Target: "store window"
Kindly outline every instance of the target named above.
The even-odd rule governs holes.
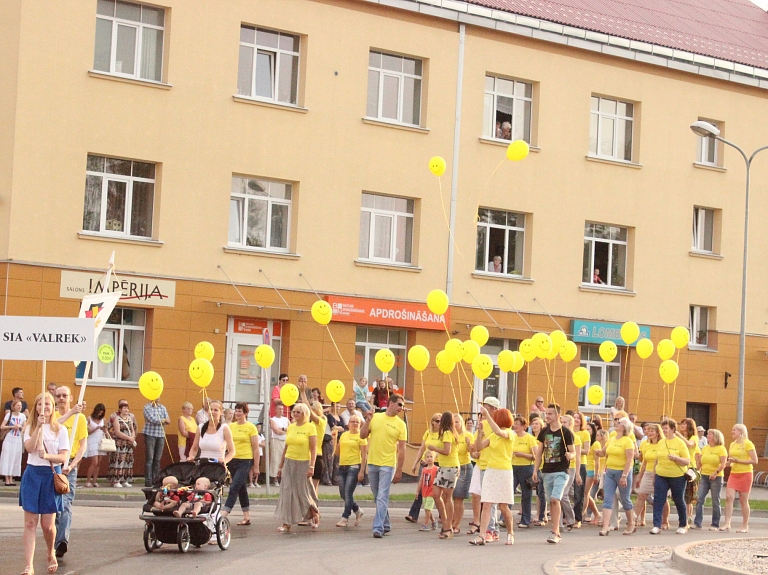
[[[476,256],[476,271],[506,275],[523,276],[523,259],[525,247],[525,223],[526,219],[524,214],[484,208],[479,208],[478,213]]]
[[[395,355],[395,365],[388,375],[401,394],[405,394],[405,379],[407,332],[403,330],[391,330],[380,328],[357,327],[356,333],[355,356],[355,378],[358,382],[363,377],[367,377],[369,386],[373,385],[384,376],[376,367],[375,356],[380,349],[389,349]]]
[[[422,68],[422,60],[398,55],[389,54],[371,50],[369,56],[368,89],[366,114],[368,118],[409,125],[420,125],[421,118]]]
[[[599,353],[599,346],[581,344],[581,358],[580,365],[588,370],[590,377],[589,384],[579,390],[579,406],[586,410],[594,408],[598,409],[613,406],[619,394],[621,372],[620,358],[618,354],[613,362],[604,362]],[[596,405],[591,404],[586,397],[588,388],[595,385],[600,386],[603,390],[603,403]]]
[[[106,344],[110,345],[115,351],[115,358],[111,363],[93,362],[89,380],[96,383],[111,383],[117,385],[125,383],[136,384],[143,371],[145,332],[147,320],[147,311],[142,309],[122,308],[116,307],[108,319],[98,338],[97,347]],[[77,370],[76,378],[82,379],[84,371],[85,363],[81,362]]]
[[[370,260],[384,263],[407,264],[412,264],[412,253],[414,218],[414,199],[404,198],[368,193],[362,193],[362,200],[359,242],[359,259]]]
[[[299,58],[300,36],[250,26],[242,25],[240,29],[240,38],[238,76],[238,95],[296,105],[298,100]]]
[[[515,140],[523,140],[531,144],[531,121],[533,97],[533,84],[521,81],[487,75],[485,79],[484,110],[483,137],[508,141]]]
[[[585,284],[626,288],[628,228],[616,226],[585,222],[583,261],[583,270],[582,283]]]
[[[228,244],[233,247],[252,248],[268,251],[288,252],[289,248],[289,236],[293,186],[288,183],[263,180],[241,176],[233,176],[231,190]]]

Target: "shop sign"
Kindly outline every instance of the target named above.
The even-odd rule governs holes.
[[[262,335],[266,344],[270,344],[270,335],[268,331],[268,321],[251,318],[239,318],[235,317],[233,320],[233,333],[237,334],[258,335]],[[277,337],[281,337],[281,322],[273,322],[273,331],[272,336]]]
[[[93,361],[96,357],[96,338],[93,318],[40,317],[34,316],[0,316],[0,359],[9,360]]]
[[[445,330],[449,320],[450,309],[443,315],[433,314],[427,307],[425,303],[413,303],[328,295],[325,300],[331,305],[333,313],[332,321],[395,327],[438,330]]]
[[[590,322],[591,321],[572,320],[572,333],[574,342],[599,344],[606,340],[611,341],[620,346],[626,346],[621,337],[620,331],[622,324],[618,323]],[[640,332],[638,339],[650,338],[650,326],[639,326]],[[637,341],[629,345],[632,347],[636,346]]]
[[[128,303],[148,305],[156,307],[174,307],[176,282],[145,277],[139,277],[133,276],[120,278],[112,276],[108,291],[115,292],[123,292],[119,303]],[[60,297],[64,298],[81,299],[88,294],[99,293],[103,291],[104,274],[61,270]]]

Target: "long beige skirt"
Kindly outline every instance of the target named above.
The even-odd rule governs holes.
[[[306,476],[309,468],[309,461],[299,461],[286,458],[282,472],[279,498],[274,515],[277,520],[286,525],[296,524],[303,520],[309,520],[313,514],[319,514],[318,507],[318,501],[311,483],[311,479]]]

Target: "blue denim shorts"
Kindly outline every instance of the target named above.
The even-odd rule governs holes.
[[[545,491],[547,500],[555,499],[560,500],[563,498],[565,488],[568,482],[569,476],[568,472],[555,472],[553,473],[542,473]]]

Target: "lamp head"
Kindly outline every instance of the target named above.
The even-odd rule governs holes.
[[[693,123],[690,127],[693,132],[698,135],[704,137],[715,137],[720,135],[720,130],[709,122],[699,120]]]

